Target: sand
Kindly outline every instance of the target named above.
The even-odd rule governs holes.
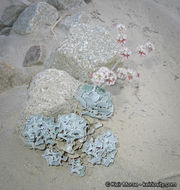
[[[149,40],[155,44],[156,49],[153,54],[145,58],[133,57],[127,64],[131,67],[136,68],[140,73],[140,79],[139,90],[132,85],[126,83],[123,88],[119,84],[113,87],[106,88],[111,92],[115,110],[113,117],[104,123],[104,127],[99,130],[98,134],[110,128],[118,138],[119,143],[117,156],[113,165],[109,167],[88,165],[87,172],[85,177],[79,177],[75,175],[71,175],[67,166],[63,167],[48,167],[47,163],[41,156],[42,152],[27,149],[19,136],[18,130],[21,123],[21,116],[27,97],[27,86],[19,86],[4,92],[0,94],[0,190],[42,190],[71,189],[75,190],[82,189],[100,190],[107,189],[115,189],[105,187],[105,181],[131,181],[135,182],[150,181],[176,182],[179,186],[173,189],[180,189],[180,79],[180,56],[179,52],[180,46],[180,1],[178,0],[113,0],[95,0],[83,9],[87,11],[91,11],[97,9],[100,14],[99,16],[104,22],[94,18],[95,23],[101,24],[111,28],[112,35],[115,35],[113,24],[119,22],[125,24],[128,29],[128,47],[133,48]],[[22,61],[30,43],[35,43],[36,41],[31,40],[33,36],[25,37],[18,36],[14,34],[3,39],[0,55],[4,60],[17,66],[22,67]],[[49,53],[52,48],[58,45],[51,35],[47,36],[40,36],[39,41],[50,44]],[[1,12],[7,3],[6,0],[0,1]],[[18,48],[15,48],[18,40]],[[51,42],[48,41],[52,38]]]

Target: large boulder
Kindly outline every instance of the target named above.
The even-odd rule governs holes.
[[[26,74],[24,74],[22,70],[12,65],[4,63],[5,62],[0,61],[0,92],[1,92],[7,89],[11,88],[15,86],[21,85],[27,82],[28,82],[28,78]]]
[[[47,0],[47,2],[51,5],[55,7],[59,10],[68,9],[74,9],[82,6],[85,5],[84,1],[82,0]]]
[[[45,2],[37,2],[39,3],[34,3],[28,7],[21,13],[16,21],[13,26],[13,29],[16,33],[21,34],[28,34],[33,32],[38,31],[42,28],[46,28],[48,26],[46,25],[51,25],[55,23],[58,17],[58,14],[57,9]]]
[[[24,4],[20,4],[22,5],[11,5],[4,9],[2,16],[1,15],[1,20],[4,25],[8,26],[12,26],[14,22],[15,22],[19,15],[26,7],[26,5]]]
[[[55,68],[66,71],[77,79],[79,79],[84,82],[90,80],[90,74],[98,68],[102,66],[112,66],[119,57],[119,46],[117,42],[113,40],[109,33],[105,28],[100,26],[80,23],[80,24],[73,25],[70,29],[68,38],[60,44],[61,45],[52,52],[45,65],[50,68]]]
[[[27,118],[34,115],[41,114],[45,115],[46,116],[56,116],[61,113],[68,113],[72,112],[73,108],[73,103],[77,101],[75,97],[80,84],[77,80],[72,77],[67,73],[65,71],[61,71],[56,69],[48,69],[44,71],[37,74],[33,79],[30,85],[28,92],[28,98],[26,107],[24,112],[25,116],[25,118]]]
[[[71,27],[72,26],[79,23],[89,23],[90,21],[90,19],[88,15],[84,12],[78,12],[76,13],[72,13],[74,14],[65,17],[60,23],[60,27],[64,29],[69,31],[69,30]]]

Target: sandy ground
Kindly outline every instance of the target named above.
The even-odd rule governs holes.
[[[68,167],[49,167],[44,159],[42,159],[40,151],[32,151],[26,148],[20,138],[17,130],[20,125],[21,116],[26,100],[27,86],[17,87],[0,94],[0,190],[40,190],[73,189],[73,190],[84,189],[99,190],[115,188],[105,188],[105,181],[131,181],[136,182],[149,181],[176,182],[179,186],[173,189],[180,189],[180,84],[180,56],[179,52],[180,46],[180,0],[118,0],[97,0],[83,9],[88,10],[97,9],[101,15],[100,18],[105,21],[104,23],[98,20],[94,21],[112,29],[112,35],[114,35],[112,24],[118,22],[125,24],[128,29],[128,47],[134,48],[138,45],[150,40],[155,44],[156,50],[151,56],[143,58],[134,57],[128,63],[128,65],[137,69],[141,74],[139,90],[135,89],[132,85],[124,85],[124,89],[117,85],[107,89],[112,93],[112,97],[115,108],[114,116],[106,122],[104,122],[104,126],[98,133],[110,128],[119,139],[118,153],[116,157],[115,162],[112,166],[108,167],[88,165],[86,176],[81,178],[75,175],[71,176]],[[5,60],[20,67],[25,53],[30,44],[37,43],[32,37],[24,37],[13,35],[12,36],[1,39],[0,55]],[[38,38],[40,42],[49,43],[51,48],[56,46],[57,42],[53,41],[49,42],[50,35]],[[0,7],[6,6],[6,0],[0,1]]]

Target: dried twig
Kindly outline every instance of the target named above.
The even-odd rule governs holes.
[[[71,16],[71,14],[67,13],[69,14],[64,15],[66,16],[60,17],[58,19],[54,24],[51,29],[51,31],[55,39],[58,41],[54,30],[57,24],[61,22],[61,20],[67,16]]]
[[[59,22],[61,21],[62,17],[59,17],[58,19],[53,26],[52,25],[51,31],[54,36],[54,37],[57,41],[56,33],[55,35],[54,29]]]
[[[102,15],[96,10],[92,12],[91,11],[92,18],[94,18],[99,20],[104,23],[106,22],[100,18],[99,15]]]

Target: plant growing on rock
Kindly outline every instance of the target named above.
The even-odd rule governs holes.
[[[84,158],[83,153],[88,157],[87,161],[92,164],[101,164],[107,166],[114,163],[114,161],[117,151],[118,138],[110,130],[95,138],[91,136],[97,128],[101,127],[102,123],[90,130],[90,125],[87,120],[87,116],[101,120],[107,120],[113,115],[114,109],[111,99],[111,94],[101,87],[104,83],[110,86],[115,85],[117,80],[125,81],[126,80],[130,81],[140,77],[139,73],[129,68],[120,67],[116,68],[118,64],[123,63],[133,54],[137,54],[141,56],[144,56],[153,51],[154,47],[152,43],[148,42],[143,45],[138,46],[134,52],[125,46],[127,40],[126,27],[122,24],[116,25],[117,33],[117,41],[120,45],[120,50],[118,51],[120,55],[120,59],[115,63],[111,69],[107,67],[100,67],[98,70],[91,74],[91,79],[94,85],[84,84],[81,86],[78,81],[75,80],[66,73],[58,71],[55,69],[51,69],[37,77],[38,83],[43,82],[44,87],[44,77],[52,73],[51,78],[52,85],[49,86],[51,92],[58,89],[61,89],[62,85],[59,80],[67,77],[71,79],[67,86],[66,92],[65,97],[70,94],[68,101],[72,103],[72,88],[78,83],[77,87],[75,90],[76,98],[81,106],[80,114],[72,113],[58,116],[58,120],[52,117],[50,118],[40,115],[32,116],[26,123],[23,132],[23,137],[24,135],[26,145],[30,148],[34,149],[45,150],[44,154],[42,155],[46,160],[50,166],[61,166],[65,162],[69,162],[71,173],[76,173],[80,176],[84,176],[86,168],[83,164]],[[98,35],[98,39],[101,33],[97,32],[102,30],[102,28],[98,28],[91,27]],[[87,30],[89,25],[83,25],[82,28]],[[51,86],[55,86],[54,81],[58,84],[56,88],[50,88]],[[109,52],[108,47],[104,56],[107,56]],[[75,32],[79,31],[79,27],[75,27]],[[34,88],[34,93],[38,90],[34,84]],[[86,57],[89,57],[88,51],[86,49]],[[87,49],[89,49],[88,43],[85,43]],[[99,49],[98,44],[95,49],[95,51]],[[42,90],[43,95],[47,87]],[[61,104],[57,105],[56,101],[56,107],[60,107]],[[104,36],[107,36],[106,32],[103,32]],[[99,58],[101,58],[101,51],[99,54]],[[50,99],[47,95],[46,101]],[[97,57],[97,54],[93,54],[94,57]],[[93,40],[93,35],[89,37]],[[66,44],[62,48],[64,51]],[[79,37],[78,39],[75,44],[79,42]],[[53,96],[53,100],[54,100],[56,96]],[[84,43],[84,37],[82,41]],[[59,93],[57,97],[59,99]],[[63,93],[61,95],[62,98]]]

